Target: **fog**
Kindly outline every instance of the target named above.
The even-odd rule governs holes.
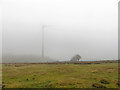
[[[84,61],[85,60],[109,59],[118,59],[118,0],[3,0],[3,6],[2,11],[3,9],[2,15],[3,15],[2,19],[3,19],[2,23],[3,27],[3,39],[2,43],[3,55],[27,55],[40,56],[41,58],[42,52],[41,54],[42,48],[42,25],[47,25],[44,29],[44,52],[45,56],[58,60],[65,61],[63,60],[68,60],[76,54],[82,55],[81,56]]]
[[[2,7],[1,0],[0,1],[0,64],[2,61]],[[1,69],[1,65],[0,67]]]
[[[119,0],[118,7],[118,60],[120,60],[120,35],[119,37],[120,33],[120,2]]]

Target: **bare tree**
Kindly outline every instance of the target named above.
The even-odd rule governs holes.
[[[72,57],[70,61],[75,62],[80,60],[81,58],[81,56],[77,54],[78,55],[74,55],[76,56]]]

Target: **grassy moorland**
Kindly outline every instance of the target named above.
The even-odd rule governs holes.
[[[3,64],[2,70],[3,68],[2,79],[3,87],[6,88],[118,88],[118,63],[114,62],[113,63],[109,63],[91,64],[23,64]]]

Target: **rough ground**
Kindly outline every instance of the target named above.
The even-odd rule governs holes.
[[[118,88],[118,63],[103,63],[99,64],[3,64],[3,68],[2,66],[3,72],[2,81],[4,89],[5,88]]]

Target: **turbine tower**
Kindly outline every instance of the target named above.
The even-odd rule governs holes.
[[[44,30],[45,26],[43,24],[42,26],[42,58],[44,58]]]
[[[45,57],[44,52],[44,33],[45,27],[48,27],[48,25],[42,25],[42,58],[44,58]]]

